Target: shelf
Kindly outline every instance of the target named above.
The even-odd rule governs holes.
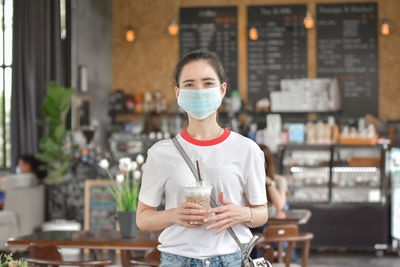
[[[342,164],[335,164],[334,163],[333,168],[375,168],[380,169],[380,167],[376,166],[364,166],[366,165],[362,166],[364,165],[354,166],[349,166],[348,164],[344,163]]]
[[[277,112],[265,111],[245,110],[241,110],[232,114],[236,115],[239,114],[244,114],[252,116],[265,116],[269,114],[293,115],[295,115],[302,116],[310,114],[308,113],[325,114],[333,114],[336,112],[332,112],[328,111],[327,112],[323,111],[317,112],[319,111],[301,112]],[[153,112],[142,112],[124,111],[120,111],[116,112],[110,111],[109,114],[110,116],[125,115],[134,115],[143,116],[151,113]],[[218,113],[220,116],[229,117],[232,113],[229,112],[224,110],[225,111],[219,111]],[[160,114],[179,115],[184,115],[184,113],[180,112],[162,112],[156,114]]]
[[[260,111],[254,110],[242,110],[236,113],[242,113],[252,115],[257,115],[264,116],[270,114],[292,115],[297,115],[302,116],[307,115],[311,113],[329,115],[333,115],[338,113],[338,111],[272,111],[258,110]],[[222,112],[225,113],[227,112]]]
[[[346,148],[350,149],[355,148],[360,149],[358,148],[364,149],[381,148],[384,146],[380,144],[372,145],[354,145],[350,144],[346,145],[340,144],[311,144],[293,143],[289,143],[287,144],[282,144],[277,147],[281,150],[285,149],[288,150],[330,150],[331,148],[336,149],[346,149]]]
[[[296,173],[313,172],[317,172],[319,170],[318,172],[322,173],[329,173],[330,169],[329,166],[317,167],[307,168],[309,167],[303,167],[293,166],[289,168],[292,173]],[[306,170],[309,169],[311,170]]]
[[[327,188],[329,185],[329,183],[325,183],[321,184],[303,184],[300,186],[289,186],[289,188],[294,188],[292,189],[297,190],[299,188],[303,189],[316,188]]]
[[[348,148],[358,148],[356,149],[362,148],[360,149],[366,148],[364,149],[373,148],[381,148],[384,146],[381,144],[372,145],[364,144],[359,145],[353,144],[335,144],[334,147],[335,148],[343,149]]]
[[[322,145],[324,144],[304,144],[288,143],[290,144],[279,145],[279,147],[278,148],[282,150],[282,149],[293,150],[330,150],[332,146],[333,145],[328,144]]]
[[[289,169],[294,167],[301,168],[308,168],[312,169],[319,168],[326,168],[330,166],[328,164],[314,165],[299,165],[295,164],[293,165],[285,165],[282,167]]]
[[[155,112],[141,113],[130,112],[126,111],[128,112],[123,112],[111,113],[110,115],[116,123],[117,122],[121,122],[119,123],[125,122],[129,122],[127,121],[134,120],[143,119],[147,117],[154,117],[173,118],[179,116],[183,116],[183,114],[181,113],[172,113],[168,112],[156,113]]]
[[[308,209],[314,207],[325,210],[340,209],[345,209],[350,210],[353,212],[355,207],[353,206],[349,206],[349,202],[313,202],[307,201],[309,202],[302,202],[301,201],[301,205],[298,205],[299,202],[293,202],[288,204],[291,204],[292,208],[303,208]],[[382,207],[387,205],[387,203],[367,202],[351,202],[351,203],[356,205],[357,208],[363,208],[367,209],[374,208]]]
[[[336,166],[332,168],[332,172],[335,173],[378,173],[381,169],[377,167],[368,167],[362,166],[358,167]],[[313,166],[305,166],[296,165],[292,166],[284,166],[285,169],[289,169],[291,173],[316,172],[319,168],[320,172],[329,172],[330,170],[329,166],[319,166],[321,167]]]
[[[361,167],[333,167],[332,169],[332,173],[377,173],[380,169],[381,168],[373,167],[367,167],[363,166]]]
[[[323,204],[324,202],[327,205],[331,203],[328,201],[306,201],[295,199],[290,199],[289,201],[288,199],[288,204],[291,205],[294,203],[298,204],[307,205]]]
[[[380,188],[379,186],[363,185],[358,184],[354,184],[354,185],[350,187],[351,186],[344,186],[332,185],[332,190],[339,190],[344,189],[348,190],[353,189],[368,189],[372,190],[375,189],[380,190]]]
[[[127,115],[145,116],[150,115],[156,116],[159,115],[167,115],[171,116],[182,115],[185,113],[175,112],[162,112],[158,113],[153,111],[151,112],[142,112],[124,111],[121,111],[117,112],[113,112],[109,113],[110,116]]]

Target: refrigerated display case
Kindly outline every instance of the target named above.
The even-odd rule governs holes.
[[[391,226],[392,246],[393,250],[400,256],[400,148],[392,148],[390,158],[390,162],[389,167],[390,165],[391,181]]]
[[[386,248],[390,238],[390,209],[388,201],[388,186],[385,168],[385,161],[387,150],[386,145],[281,145],[279,149],[278,156],[280,173],[288,177],[288,203],[291,208],[305,208],[312,211],[312,216],[308,224],[302,226],[304,231],[314,232],[313,247],[334,247],[372,249]]]

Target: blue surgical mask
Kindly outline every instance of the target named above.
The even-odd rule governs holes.
[[[220,89],[220,86],[204,89],[179,89],[178,104],[180,107],[194,118],[198,120],[202,120],[206,118],[216,111],[220,107],[222,100]]]
[[[21,169],[17,166],[15,170],[15,172],[16,174],[20,174],[21,173]]]

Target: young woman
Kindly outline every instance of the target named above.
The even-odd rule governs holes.
[[[197,182],[195,178],[171,140],[163,140],[150,147],[144,168],[137,212],[137,224],[140,229],[146,231],[162,231],[159,237],[162,267],[179,266],[200,266],[211,264],[211,266],[241,266],[242,255],[237,245],[226,229],[231,226],[242,243],[247,243],[252,235],[248,228],[262,225],[267,221],[268,211],[266,203],[264,157],[259,147],[251,140],[220,126],[217,121],[217,110],[227,90],[227,79],[220,61],[214,54],[207,52],[192,52],[185,56],[177,65],[174,73],[176,85],[175,92],[179,106],[186,111],[188,119],[188,127],[177,135],[177,139],[194,164],[198,160],[202,178],[213,186],[213,195],[220,206],[208,211],[209,217],[205,218],[206,212],[198,205],[186,202],[183,190],[183,186]],[[165,210],[160,211],[156,209],[165,193],[166,205]],[[198,226],[189,224],[189,220],[203,220],[206,224]]]
[[[259,145],[264,154],[265,160],[265,164],[266,182],[265,182],[267,190],[268,202],[272,204],[277,211],[281,211],[285,209],[288,189],[286,178],[275,173],[275,169],[274,164],[273,155],[269,148],[264,145]]]

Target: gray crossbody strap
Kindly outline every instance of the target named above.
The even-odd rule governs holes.
[[[177,137],[173,137],[172,140],[178,150],[183,158],[186,162],[191,170],[197,181],[199,181],[198,172],[197,174],[196,169],[195,167],[182,147],[176,138]],[[227,230],[233,238],[239,247],[243,254],[247,259],[251,259],[251,258],[248,252],[241,243],[231,227],[230,226]],[[217,205],[213,196],[211,195],[210,200],[211,198],[211,207],[217,207]]]

